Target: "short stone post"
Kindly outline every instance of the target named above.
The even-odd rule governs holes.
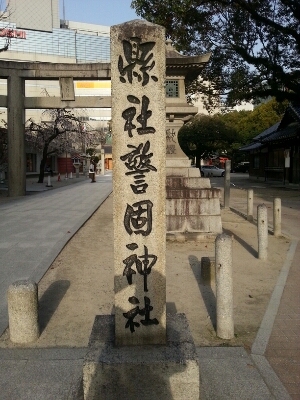
[[[225,168],[224,187],[224,206],[225,208],[229,208],[230,200],[230,176],[231,166],[231,162],[230,160],[226,160],[225,163]]]
[[[217,337],[224,339],[232,339],[234,335],[233,300],[232,264],[232,238],[224,233],[217,236],[215,243],[216,288],[216,300],[217,332]]]
[[[8,289],[8,307],[9,325],[10,339],[12,342],[21,344],[33,342],[38,339],[39,335],[38,314],[38,289],[36,283],[29,280],[19,280],[10,285]]]
[[[46,187],[53,187],[52,183],[51,185],[51,180],[50,175],[48,175],[48,179]]]
[[[249,221],[253,221],[253,191],[252,189],[248,189],[247,192],[247,220]]]
[[[105,153],[104,149],[101,149],[101,175],[105,175]]]
[[[258,244],[258,258],[262,260],[266,260],[267,259],[268,245],[268,225],[267,206],[264,204],[260,204],[257,208],[257,222]]]
[[[274,198],[273,203],[273,229],[274,235],[275,237],[279,237],[281,234],[281,199],[279,198]]]

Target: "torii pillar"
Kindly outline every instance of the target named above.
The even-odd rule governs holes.
[[[25,152],[25,112],[24,108],[25,86],[25,80],[15,72],[10,75],[7,80],[7,95],[8,101],[7,112],[8,134],[8,152],[9,156],[8,169],[8,177],[9,181],[8,190],[8,194],[10,197],[19,196],[25,196],[26,192],[26,160],[24,156]]]

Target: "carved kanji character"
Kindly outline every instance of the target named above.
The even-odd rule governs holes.
[[[124,65],[124,60],[121,54],[119,57],[118,62],[118,67],[120,74],[120,81],[126,84],[126,80],[124,77],[126,76],[129,83],[133,83],[133,78],[136,78],[138,82],[142,82],[142,86],[148,85],[149,79],[149,72],[153,69],[155,65],[155,61],[153,59],[153,52],[150,51],[155,47],[155,42],[148,42],[142,43],[140,38],[136,37],[131,37],[130,41],[126,40],[123,40],[123,50],[125,58],[127,65]],[[155,75],[151,75],[151,79],[156,82],[159,81]]]
[[[124,217],[124,226],[126,230],[130,235],[133,233],[138,234],[142,234],[143,236],[147,236],[151,233],[152,229],[152,211],[153,203],[149,200],[145,200],[143,201],[137,202],[131,205],[127,204],[127,206]]]

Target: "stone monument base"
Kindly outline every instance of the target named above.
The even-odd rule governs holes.
[[[167,239],[176,241],[195,240],[206,240],[209,238],[215,238],[217,234],[222,233],[222,227],[220,205],[220,189],[212,188],[211,187],[209,178],[174,176],[167,176],[166,181],[166,221]],[[191,168],[191,170],[196,170],[196,168]]]
[[[114,344],[114,316],[96,316],[89,341],[89,350],[84,360],[83,373],[84,400],[100,399],[111,400],[119,399],[126,400],[151,400],[155,399],[162,400],[198,400],[200,391],[199,366],[195,347],[185,314],[178,314],[174,315],[167,315],[167,345],[126,346],[117,348]]]

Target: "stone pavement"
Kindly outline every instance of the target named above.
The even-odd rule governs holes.
[[[97,183],[91,183],[91,179],[83,177],[57,181],[57,178],[53,178],[53,187],[46,187],[47,181],[43,184],[37,184],[37,178],[28,178],[26,188],[27,196],[9,199],[5,197],[2,205],[0,201],[1,222],[0,239],[0,261],[1,269],[0,292],[0,336],[6,328],[8,323],[6,293],[9,285],[16,280],[29,278],[38,283],[54,260],[65,245],[108,196],[112,190],[112,177],[111,171],[103,175],[97,175]],[[33,195],[29,193],[37,193]]]
[[[291,245],[255,340],[250,355],[243,347],[197,347],[201,373],[201,399],[211,400],[226,399],[242,400],[275,399],[300,399],[300,368],[299,345],[296,338],[299,326],[299,291],[300,273],[299,264],[300,254],[298,221],[294,217],[294,226],[284,233],[292,237]],[[30,277],[38,282],[67,242],[106,198],[111,191],[111,173],[98,177],[96,184],[90,184],[90,180],[79,178],[80,182],[74,185],[67,181],[63,187],[16,199],[11,199],[0,206],[1,217],[0,246],[1,282],[0,287],[0,327],[2,332],[7,327],[6,292],[9,284],[16,279]],[[17,349],[0,349],[0,398],[4,400],[47,399],[82,399],[82,394],[80,388],[83,359],[87,348],[75,348]],[[227,217],[239,204],[231,197],[231,211],[227,212]],[[247,241],[247,229],[242,239]],[[32,189],[35,184],[30,183],[27,187]]]
[[[300,270],[299,266],[300,254],[300,242],[293,244],[297,247],[287,277],[278,309],[275,319],[271,335],[266,348],[265,355],[271,366],[293,399],[300,399],[300,346],[299,341],[300,319],[300,292],[299,288],[300,278]]]

